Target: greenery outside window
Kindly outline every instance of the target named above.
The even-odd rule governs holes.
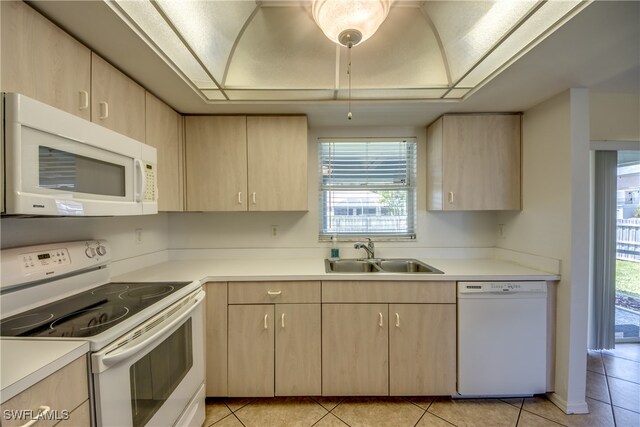
[[[323,139],[319,140],[319,171],[320,239],[326,239],[334,235],[359,237],[366,236],[397,238],[415,238],[416,218],[416,139],[404,139],[366,140],[333,140]]]

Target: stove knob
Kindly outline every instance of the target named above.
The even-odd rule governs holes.
[[[98,255],[100,256],[104,256],[107,252],[107,250],[105,246],[99,245],[96,249]]]
[[[96,255],[96,250],[93,248],[92,247],[88,247],[87,249],[86,247],[85,253],[88,258],[94,258]]]

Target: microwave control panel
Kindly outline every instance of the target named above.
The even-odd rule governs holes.
[[[147,163],[144,166],[145,176],[147,185],[143,196],[145,201],[157,201],[157,193],[156,176],[155,165]]]

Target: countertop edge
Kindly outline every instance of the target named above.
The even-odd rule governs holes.
[[[33,370],[32,372],[10,384],[4,386],[0,392],[0,403],[3,404],[9,400],[72,362],[83,355],[89,352],[90,348],[88,341],[64,341],[67,343],[73,343],[77,344],[75,347],[58,356],[53,360]],[[2,338],[2,341],[27,341],[32,343],[40,340],[31,340],[6,338]],[[50,340],[42,340],[45,345],[44,341],[52,341]]]

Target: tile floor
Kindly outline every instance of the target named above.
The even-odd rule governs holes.
[[[311,427],[380,426],[401,427],[405,426],[426,427],[464,426],[501,427],[533,427],[574,426],[597,427],[640,427],[640,344],[618,344],[615,352],[601,351],[589,352],[587,372],[587,397],[590,413],[586,415],[566,415],[545,397],[506,399],[483,399],[453,400],[449,398],[340,398],[318,397],[252,399],[207,399],[207,417],[203,427],[251,427],[288,426]]]

